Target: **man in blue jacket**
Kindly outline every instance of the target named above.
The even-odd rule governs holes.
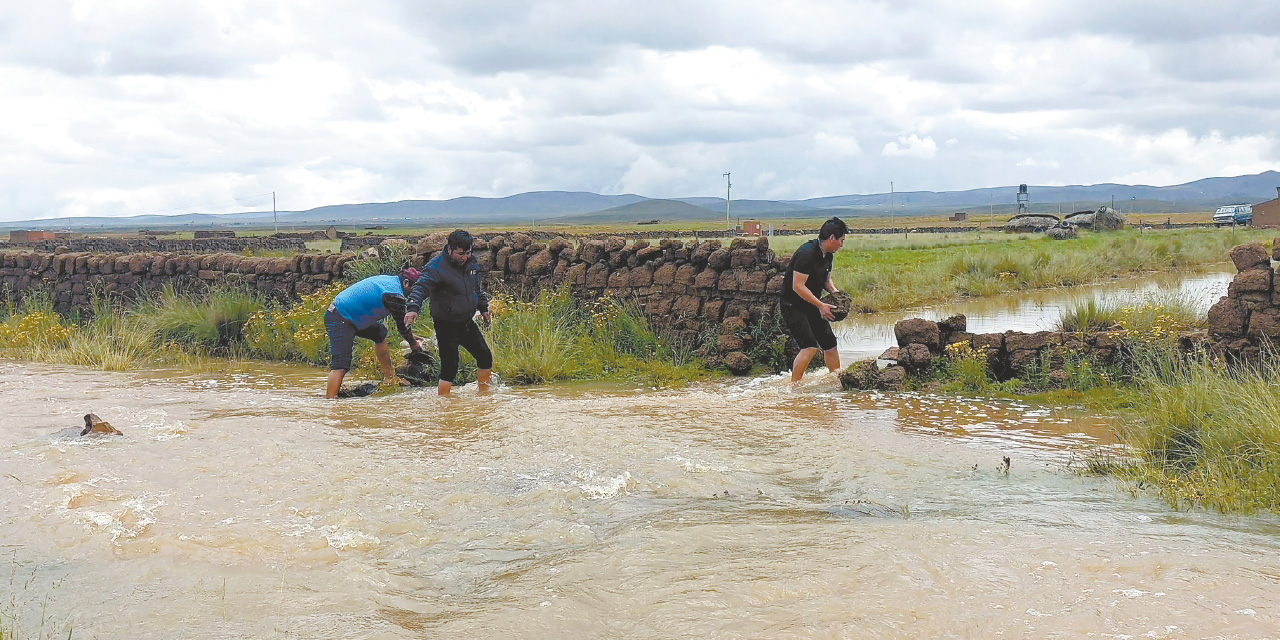
[[[404,270],[399,277],[392,275],[377,275],[363,279],[340,292],[326,311],[324,321],[329,340],[331,370],[327,381],[326,398],[336,397],[345,374],[351,367],[354,338],[359,337],[373,341],[375,354],[383,376],[384,384],[408,384],[393,375],[387,340],[388,330],[380,321],[388,315],[393,317],[400,335],[407,341],[414,352],[421,352],[421,346],[408,326],[413,320],[406,322],[405,301],[409,289],[420,276],[418,270],[410,268]]]
[[[435,328],[440,359],[438,395],[448,395],[456,377],[458,366],[458,346],[465,348],[477,362],[477,382],[479,390],[488,391],[493,359],[492,354],[473,317],[478,311],[486,323],[490,321],[489,296],[482,290],[477,262],[472,258],[473,239],[466,230],[456,230],[449,235],[444,250],[432,258],[423,269],[420,277],[409,293],[405,321],[411,325],[416,319],[424,298],[429,298],[431,316]]]

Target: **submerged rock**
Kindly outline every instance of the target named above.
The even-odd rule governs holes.
[[[60,431],[54,434],[54,437],[63,438],[94,437],[98,437],[114,435],[123,435],[123,433],[107,422],[102,420],[95,414],[90,413],[84,416],[85,427],[71,427]]]
[[[378,384],[371,382],[367,382],[359,385],[348,387],[341,387],[337,393],[337,398],[343,398],[366,397],[374,394],[378,388]]]
[[[414,387],[429,386],[436,384],[438,377],[438,369],[431,354],[424,350],[416,353],[411,351],[404,354],[406,362],[403,366],[397,369],[395,373]]]

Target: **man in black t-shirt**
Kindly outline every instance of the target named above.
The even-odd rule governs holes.
[[[799,381],[814,356],[821,350],[824,354],[825,363],[830,371],[836,372],[840,367],[836,338],[830,324],[833,306],[819,301],[824,289],[834,294],[838,291],[831,280],[833,254],[842,247],[848,230],[847,226],[840,218],[833,217],[821,225],[818,238],[807,242],[794,252],[786,270],[780,297],[780,308],[785,325],[801,349],[793,363],[791,381]]]

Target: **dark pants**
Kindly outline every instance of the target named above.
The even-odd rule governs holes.
[[[439,381],[453,383],[457,373],[459,360],[458,347],[464,348],[476,360],[478,369],[491,369],[493,362],[492,354],[475,321],[470,319],[461,323],[452,323],[433,320],[440,359]]]
[[[806,304],[807,309],[783,306],[782,315],[786,327],[801,349],[818,348],[827,351],[837,346],[837,339],[831,327],[830,323],[822,318],[816,307]]]
[[[324,322],[329,339],[330,363],[330,369],[349,371],[351,367],[355,336],[371,340],[376,344],[385,341],[389,332],[380,321],[364,329],[357,329],[353,323],[342,316],[331,307],[324,314]]]

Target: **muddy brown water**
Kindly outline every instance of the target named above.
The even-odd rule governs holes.
[[[796,388],[777,378],[709,382],[676,391],[580,384],[505,389],[480,397],[466,386],[451,400],[416,389],[388,397],[324,401],[322,370],[249,364],[197,375],[171,371],[115,373],[0,360],[0,550],[4,555],[0,608],[31,636],[90,638],[553,638],[795,637],[1274,637],[1280,634],[1280,525],[1275,518],[1175,512],[1150,495],[1133,495],[1110,480],[1075,476],[1063,466],[1081,452],[1107,442],[1107,425],[1097,418],[1004,401],[840,392],[832,375],[814,375]],[[123,437],[67,441],[47,437],[91,410],[126,433]]]

